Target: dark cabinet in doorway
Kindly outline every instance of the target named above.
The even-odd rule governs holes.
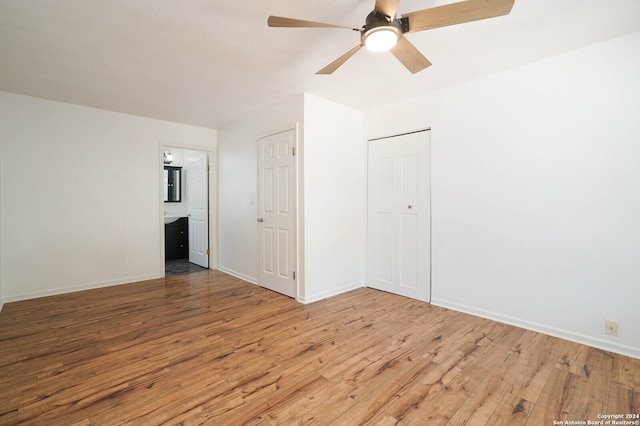
[[[188,218],[183,217],[172,223],[165,224],[165,259],[180,259],[189,257],[188,224]]]

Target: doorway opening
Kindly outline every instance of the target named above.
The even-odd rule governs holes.
[[[163,205],[164,229],[164,270],[165,276],[184,274],[206,270],[210,267],[209,212],[209,175],[210,165],[208,152],[204,151],[177,147],[163,146],[163,153],[164,170],[162,183],[164,196]]]

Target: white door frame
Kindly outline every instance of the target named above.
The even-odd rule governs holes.
[[[164,171],[163,156],[164,149],[170,149],[174,148],[179,149],[206,152],[210,171],[208,175],[209,197],[208,207],[209,233],[208,237],[209,241],[209,269],[218,269],[218,235],[217,220],[218,216],[217,199],[217,148],[207,149],[200,146],[196,146],[161,140],[158,145],[158,181],[159,204],[158,210],[159,220],[159,231],[160,239],[159,262],[160,268],[158,272],[158,277],[165,277],[165,251],[164,218],[164,200],[163,175]]]

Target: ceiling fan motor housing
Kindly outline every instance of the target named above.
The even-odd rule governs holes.
[[[363,33],[366,33],[376,28],[383,27],[392,27],[398,30],[402,33],[408,31],[408,19],[406,18],[393,19],[393,18],[388,16],[377,10],[374,10],[367,16],[365,24],[362,30]]]
[[[391,25],[399,29],[403,34],[409,31],[409,17],[404,17],[393,19],[390,17],[377,10],[374,10],[367,16],[365,24],[363,28],[363,33],[371,29],[382,26],[389,26]]]

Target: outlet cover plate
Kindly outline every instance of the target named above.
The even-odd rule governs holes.
[[[615,336],[617,337],[619,333],[619,322],[614,320],[607,320],[609,319],[605,320],[605,333],[609,335]]]

